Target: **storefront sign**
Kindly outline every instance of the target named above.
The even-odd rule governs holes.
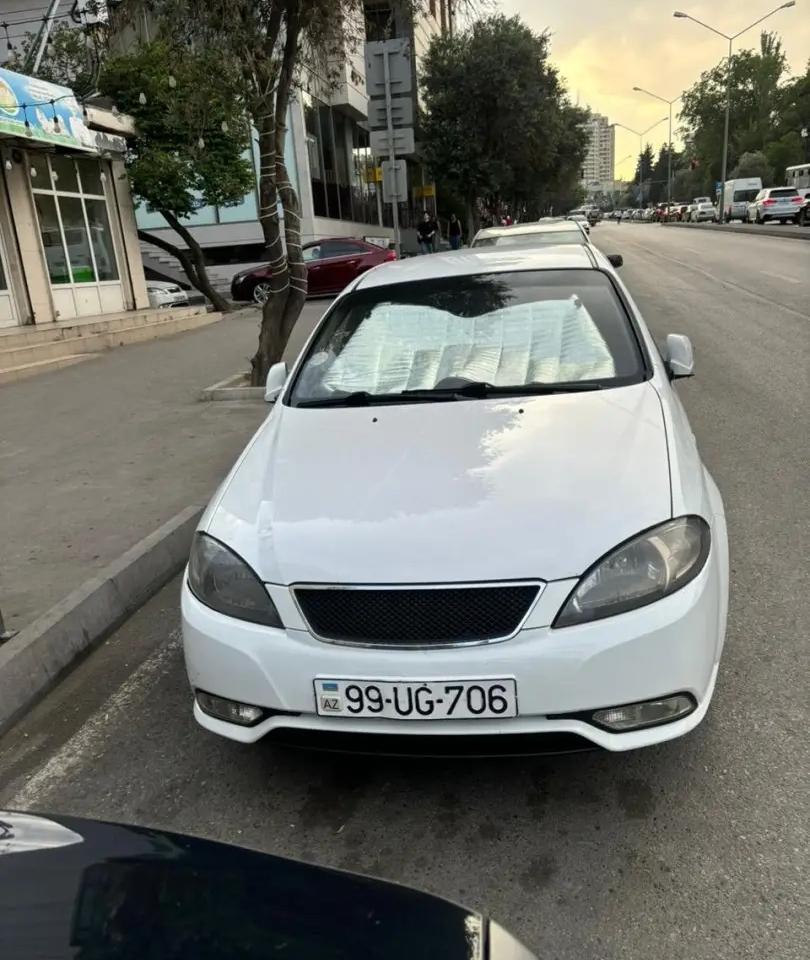
[[[102,131],[94,130],[91,133],[95,150],[101,154],[122,154],[126,153],[127,145],[125,138]]]
[[[81,107],[70,89],[0,68],[0,135],[4,135],[97,153],[96,135],[85,126]]]

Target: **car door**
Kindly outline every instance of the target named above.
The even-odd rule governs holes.
[[[317,295],[324,292],[324,269],[322,243],[313,243],[304,246],[302,250],[303,258],[307,267],[307,273],[308,293],[311,295]]]
[[[367,265],[368,251],[362,243],[349,239],[324,240],[322,246],[323,250],[324,282],[324,292],[335,293],[342,291]]]

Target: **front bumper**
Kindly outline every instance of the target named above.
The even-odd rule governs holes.
[[[321,733],[436,737],[574,735],[597,747],[620,752],[674,739],[694,729],[705,716],[714,690],[725,628],[724,592],[720,588],[720,570],[713,550],[701,575],[677,594],[644,608],[595,623],[552,631],[550,625],[577,581],[548,583],[524,629],[511,640],[482,646],[428,650],[369,649],[329,644],[314,639],[305,629],[274,630],[222,616],[201,604],[183,583],[182,620],[186,665],[192,689],[267,709],[268,714],[254,726],[239,726],[206,715],[195,702],[195,717],[206,729],[235,740],[251,743],[269,734],[290,731]],[[411,720],[328,718],[316,715],[313,681],[316,676],[359,679],[430,680],[514,677],[518,685],[519,715],[511,720]],[[622,733],[606,731],[572,714],[670,696],[679,692],[693,696],[697,708],[683,719],[646,729]],[[292,606],[287,587],[267,587],[286,624],[291,622],[286,613]]]

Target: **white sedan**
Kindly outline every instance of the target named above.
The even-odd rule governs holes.
[[[608,259],[589,245],[539,249],[498,248],[409,259],[377,268],[355,280],[328,309],[289,375],[284,364],[271,368],[266,390],[272,410],[210,503],[199,524],[181,592],[185,659],[198,723],[217,734],[246,743],[263,737],[348,750],[535,753],[600,747],[618,752],[674,739],[694,729],[706,715],[716,682],[726,629],[729,573],[726,521],[721,495],[702,461],[672,380],[693,376],[693,353],[687,337],[670,334],[661,353]]]
[[[189,292],[178,284],[173,282],[147,280],[147,289],[150,308],[156,308],[189,306]]]

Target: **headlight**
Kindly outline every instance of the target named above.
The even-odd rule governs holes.
[[[195,597],[205,605],[222,614],[242,620],[277,628],[283,627],[277,611],[264,586],[251,568],[239,557],[218,541],[198,531],[194,537],[188,567],[188,584]]]
[[[627,542],[596,563],[582,578],[553,624],[555,628],[580,624],[616,615],[647,605],[677,591],[693,580],[701,571],[709,554],[711,538],[709,526],[701,517],[689,516],[669,521]]]

